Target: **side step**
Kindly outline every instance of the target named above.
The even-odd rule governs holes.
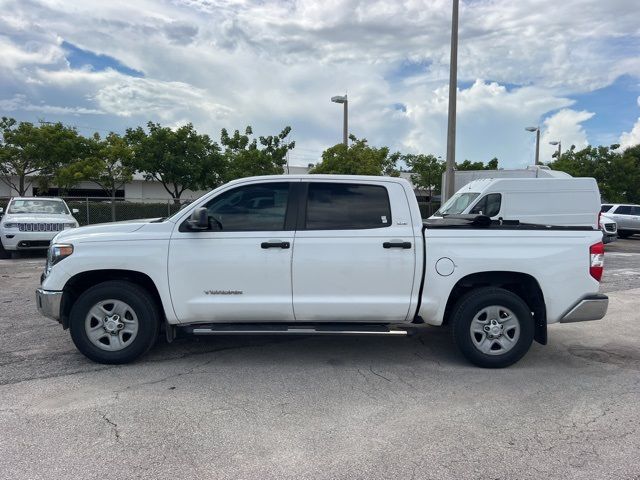
[[[303,335],[406,335],[410,332],[405,329],[390,328],[386,325],[358,324],[334,324],[316,324],[312,325],[306,324],[207,324],[187,325],[179,328],[186,333],[196,335],[290,335],[294,334]]]

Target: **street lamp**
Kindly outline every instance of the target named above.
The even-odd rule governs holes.
[[[557,145],[557,159],[559,160],[561,156],[561,141],[550,141],[549,144],[555,146]]]
[[[536,143],[535,162],[535,166],[539,165],[539,154],[540,132],[540,128],[538,127],[526,127],[525,130],[531,132],[536,132]]]
[[[343,121],[343,142],[346,147],[348,144],[348,101],[346,93],[344,96],[335,96],[331,97],[331,101],[335,103],[342,104],[344,108]]]

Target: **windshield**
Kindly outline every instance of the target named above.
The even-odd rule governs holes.
[[[11,202],[7,214],[68,214],[69,212],[64,202],[56,200],[35,199],[23,200],[18,199]]]
[[[458,192],[452,197],[434,214],[435,216],[454,215],[461,214],[479,195],[479,193],[473,193],[469,192],[463,193]]]

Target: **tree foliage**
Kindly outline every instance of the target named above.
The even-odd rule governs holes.
[[[462,171],[479,170],[494,170],[498,169],[498,159],[494,156],[485,166],[484,162],[480,161],[472,162],[466,159],[461,163],[456,163],[456,170]]]
[[[566,172],[575,177],[592,177],[596,179],[603,199],[610,202],[625,202],[640,203],[640,145],[633,146],[620,153],[618,144],[608,146],[590,146],[578,151],[573,144],[569,150],[562,153],[561,157],[548,164],[552,169]]]
[[[177,203],[185,190],[197,190],[214,188],[223,182],[224,163],[220,148],[208,135],[198,134],[191,123],[180,127],[174,130],[168,127],[162,127],[159,123],[149,122],[147,126],[148,132],[141,127],[127,130],[125,137],[133,148],[133,154],[132,164],[138,171],[142,172],[147,180],[156,180],[161,184]]]
[[[310,173],[319,174],[340,174],[363,175],[383,175],[398,176],[397,162],[401,159],[399,153],[390,154],[388,146],[378,148],[369,146],[366,139],[357,139],[354,135],[350,135],[351,144],[347,146],[341,143],[330,147],[322,153],[322,161],[313,168]]]
[[[115,221],[115,200],[117,192],[127,183],[131,181],[135,172],[135,168],[133,164],[133,150],[125,138],[111,131],[103,140],[97,132],[88,140],[88,153],[86,157],[59,169],[54,176],[54,181],[57,185],[68,184],[72,185],[84,180],[92,182],[99,186],[111,200],[111,207],[112,221]]]
[[[411,178],[414,185],[423,190],[427,190],[430,198],[434,191],[441,191],[442,175],[445,170],[445,166],[444,162],[433,155],[417,154],[408,154],[401,157],[405,162],[412,173]]]
[[[237,129],[231,136],[225,128],[221,130],[221,144],[224,149],[223,154],[225,161],[225,170],[224,177],[226,181],[249,176],[283,174],[288,151],[295,147],[295,142],[286,140],[292,128],[287,125],[278,135],[265,137],[251,138],[253,132],[251,127],[247,126],[243,135]]]
[[[2,117],[0,128],[2,135],[2,140],[0,144],[0,180],[11,188],[17,191],[19,195],[24,195],[35,179],[44,190],[50,184],[55,174],[58,170],[84,156],[87,152],[87,144],[84,138],[79,135],[75,129],[65,126],[61,123],[35,125],[28,122],[18,122],[12,118]]]

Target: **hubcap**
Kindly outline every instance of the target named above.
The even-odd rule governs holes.
[[[512,349],[516,344],[519,338],[520,332],[520,325],[519,320],[512,311],[503,306],[493,305],[481,309],[474,317],[470,326],[470,332],[471,338],[476,348],[484,354],[493,355],[501,355],[506,353]]]
[[[97,302],[89,311],[85,320],[85,330],[88,337],[92,344],[103,350],[112,351],[122,350],[132,343],[138,332],[139,324],[137,316],[131,306],[124,301],[112,299]]]

